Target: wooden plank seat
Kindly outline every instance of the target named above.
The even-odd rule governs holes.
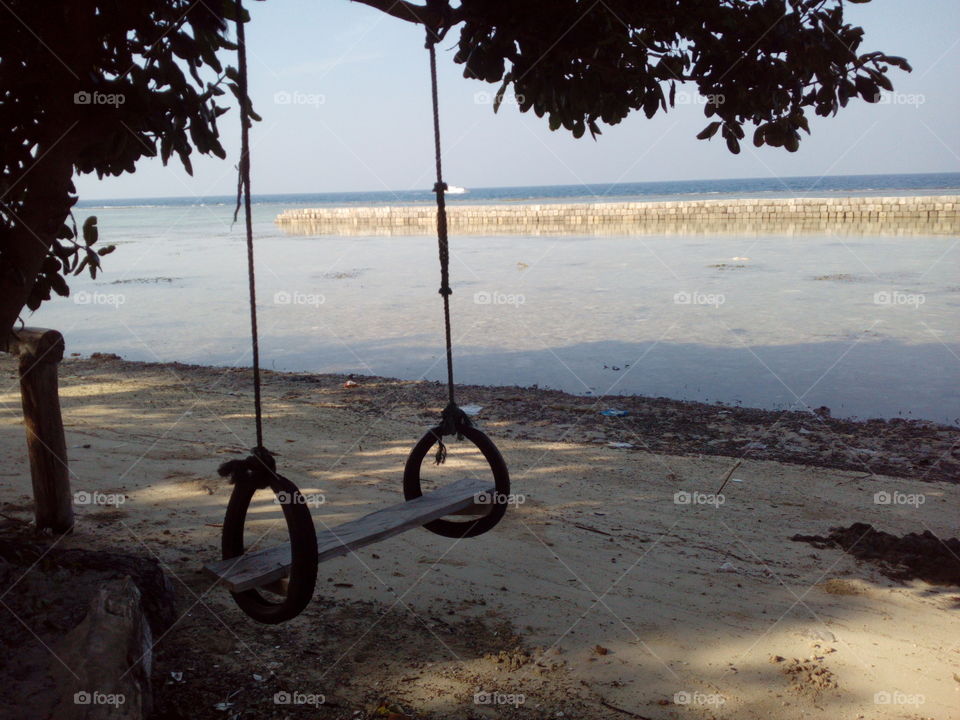
[[[354,550],[418,527],[433,520],[465,510],[482,513],[487,506],[474,504],[474,498],[481,493],[492,494],[495,490],[490,480],[465,478],[425,494],[417,499],[395,504],[317,534],[318,550],[318,562],[345,555]],[[278,581],[287,576],[291,562],[290,543],[245,553],[239,557],[209,563],[204,566],[205,571],[233,593],[271,585],[279,589]]]

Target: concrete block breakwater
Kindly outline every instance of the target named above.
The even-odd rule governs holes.
[[[741,233],[785,233],[835,231],[845,234],[960,234],[960,195],[940,196],[742,199],[684,201],[473,205],[447,205],[450,234],[466,235],[661,234]],[[318,208],[289,210],[277,216],[276,221],[283,229],[296,234],[361,235],[424,235],[436,232],[435,207],[424,205],[407,206]]]

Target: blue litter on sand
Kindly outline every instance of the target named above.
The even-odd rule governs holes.
[[[601,415],[609,417],[621,417],[629,415],[629,411],[623,410],[611,409],[607,409],[600,412]]]

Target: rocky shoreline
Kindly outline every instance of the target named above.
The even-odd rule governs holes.
[[[549,389],[463,385],[458,388],[458,403],[481,406],[476,420],[494,433],[516,438],[607,445],[624,451],[693,456],[724,456],[745,460],[766,460],[855,471],[867,477],[878,475],[960,483],[960,428],[922,420],[889,419],[852,420],[832,418],[827,407],[811,412],[769,410],[638,396],[584,397]],[[311,389],[323,390],[326,402],[346,404],[369,417],[385,416],[426,426],[436,421],[445,402],[445,387],[437,382],[401,380],[370,376],[263,371],[267,391],[289,400],[308,396]],[[222,368],[176,364],[131,363],[109,355],[95,355],[90,360],[74,358],[65,362],[65,371],[108,363],[121,373],[125,365],[147,368],[168,367],[217,380],[218,387],[226,393],[251,392],[251,370],[242,368]],[[613,409],[624,414],[604,415],[603,411]]]

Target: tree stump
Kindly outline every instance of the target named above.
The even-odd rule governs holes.
[[[58,678],[59,700],[52,714],[52,720],[141,720],[149,716],[152,709],[151,671],[152,661],[152,635],[141,605],[141,595],[135,583],[128,577],[121,581],[113,581],[101,587],[91,602],[89,612],[82,622],[68,634],[53,661],[54,677]]]
[[[64,355],[64,338],[58,331],[35,328],[25,328],[13,332],[9,350],[19,356],[19,371],[21,394],[35,505],[36,526],[38,531],[49,529],[56,533],[70,532],[74,522],[68,463],[58,390],[58,366]]]

